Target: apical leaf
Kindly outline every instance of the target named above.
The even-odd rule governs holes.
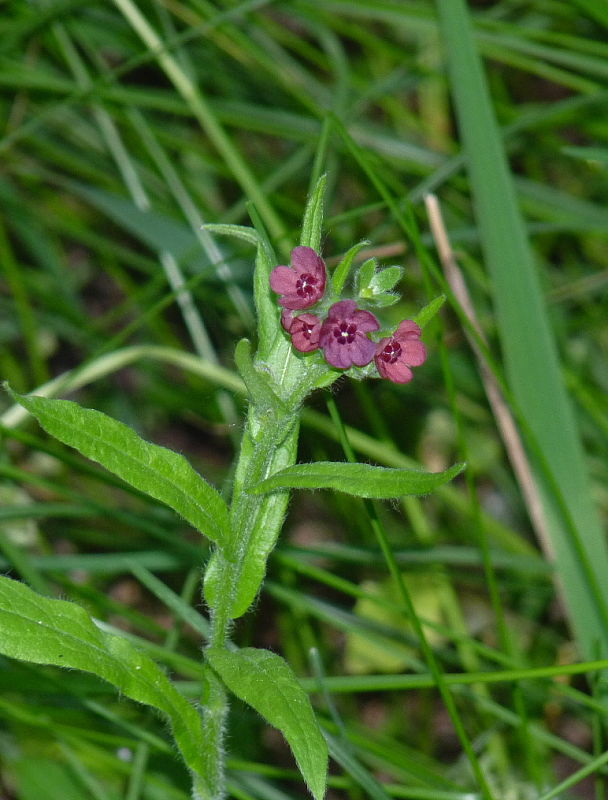
[[[303,218],[301,234],[300,245],[311,247],[319,253],[324,212],[324,200],[327,180],[324,174],[319,179],[315,188],[308,199]]]
[[[252,648],[245,648],[237,651],[219,650],[207,650],[207,656],[213,668],[220,676],[226,685],[235,695],[258,711],[269,723],[281,731],[291,748],[301,773],[315,799],[321,800],[325,792],[328,759],[327,746],[308,698],[288,664],[279,656],[268,651]]]
[[[254,493],[264,493],[282,489],[334,489],[355,496],[380,499],[394,498],[406,495],[423,495],[428,493],[451,480],[465,468],[466,464],[457,464],[442,472],[432,473],[410,469],[388,468],[359,463],[337,462],[315,462],[317,463],[295,465],[281,470],[258,484],[250,490]]]
[[[175,740],[187,765],[201,776],[203,767],[201,756],[204,746],[201,722],[198,712],[173,686],[159,667],[124,638],[102,632],[97,628],[85,610],[76,604],[61,600],[50,599],[37,594],[24,584],[5,577],[0,577],[0,653],[17,660],[81,670],[92,673],[112,684],[125,696],[159,710],[168,716]]]
[[[98,411],[84,408],[70,401],[31,396],[22,396],[12,392],[13,398],[30,412],[47,432],[64,443],[77,449],[85,456],[97,462],[137,489],[168,505],[206,536],[221,545],[227,542],[230,530],[227,507],[219,493],[198,474],[183,456],[166,448],[145,441],[129,427]]]
[[[270,276],[272,269],[282,262],[278,261],[261,220],[254,207],[250,207],[249,211],[259,241],[257,247],[253,283],[255,304],[258,322],[258,356],[264,360],[273,350],[276,342],[288,346],[281,334],[281,329],[279,321],[278,305],[270,287]]]
[[[338,296],[340,295],[350,272],[354,259],[361,250],[370,243],[366,240],[356,244],[348,250],[341,261],[334,270],[331,281],[334,294]]]

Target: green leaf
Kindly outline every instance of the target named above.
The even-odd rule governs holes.
[[[344,286],[351,268],[354,259],[361,249],[368,245],[369,241],[365,240],[356,244],[349,249],[334,271],[332,277],[332,288],[335,295],[340,295]]]
[[[398,266],[390,266],[375,273],[369,285],[374,291],[374,293],[382,293],[392,290],[401,278],[404,271],[402,267]]]
[[[367,297],[371,296],[372,293],[369,288],[377,266],[377,261],[375,258],[371,258],[362,263],[358,271],[356,279],[356,290],[358,295]]]
[[[230,528],[227,507],[219,493],[198,474],[183,456],[166,448],[145,441],[129,427],[98,411],[84,408],[71,401],[19,395],[9,389],[14,399],[28,410],[48,433],[100,464],[137,489],[168,505],[207,537],[221,545],[227,543]]]
[[[172,685],[159,667],[124,638],[101,632],[83,608],[67,601],[51,599],[38,595],[24,584],[5,577],[0,577],[0,654],[22,661],[81,670],[94,674],[110,683],[128,698],[160,710],[169,718],[174,738],[187,765],[196,773],[204,777],[201,755],[204,745],[201,722],[198,712]]]
[[[280,263],[277,259],[262,222],[254,206],[249,206],[249,214],[255,226],[255,230],[259,239],[257,247],[253,283],[255,304],[258,323],[258,356],[264,360],[273,351],[276,341],[280,342],[281,331],[277,300],[270,287],[270,275],[273,269]]]
[[[447,298],[447,295],[442,294],[423,307],[417,315],[413,317],[413,321],[422,328],[435,316],[444,304]]]
[[[324,208],[324,200],[327,180],[324,174],[319,179],[315,188],[308,199],[303,219],[301,232],[300,245],[310,247],[319,253],[320,247]]]
[[[394,304],[400,300],[400,296],[396,293],[386,292],[388,293],[377,294],[370,298],[368,302],[377,308],[382,308],[387,307]]]
[[[300,685],[296,676],[288,665],[281,657],[268,651],[252,648],[245,648],[237,651],[217,650],[207,650],[207,656],[213,668],[220,676],[226,685],[235,695],[255,709],[272,725],[280,730],[289,744],[301,773],[315,799],[321,800],[325,792],[328,756],[327,747],[308,697]]]
[[[240,239],[257,247],[259,243],[260,239],[259,235],[256,230],[251,227],[231,224],[217,223],[208,223],[202,226],[204,230],[217,235],[229,236]]]
[[[286,468],[264,480],[250,490],[254,493],[264,493],[284,489],[333,489],[355,496],[367,498],[386,499],[409,495],[425,495],[451,480],[465,468],[466,464],[457,464],[442,472],[432,473],[410,469],[388,468],[358,463],[336,462],[317,462],[310,464],[301,464]]]

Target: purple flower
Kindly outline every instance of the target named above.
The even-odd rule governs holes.
[[[343,300],[331,306],[327,318],[323,323],[320,333],[320,345],[323,349],[325,357],[328,363],[337,368],[346,369],[353,365],[364,366],[372,361],[377,345],[367,337],[367,333],[379,329],[380,325],[375,316],[370,312],[357,309],[355,300]]]
[[[420,341],[421,329],[416,323],[410,320],[406,320],[401,322],[394,334],[387,338],[382,339],[378,344],[374,358],[379,374],[384,378],[396,383],[407,383],[412,380],[413,374],[410,368],[422,365],[426,359],[426,350],[424,344]]]
[[[301,352],[311,352],[319,348],[319,338],[321,327],[321,320],[313,314],[305,313],[295,317],[291,311],[286,309],[282,312],[281,319],[281,323],[284,329],[290,334],[293,346]]]
[[[294,310],[304,309],[313,305],[321,299],[325,290],[326,282],[326,269],[324,261],[312,248],[304,246],[298,246],[291,251],[291,267],[281,265],[274,268],[270,276],[270,283],[272,290],[281,295],[279,302],[284,308]]]

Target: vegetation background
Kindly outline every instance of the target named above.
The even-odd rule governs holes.
[[[342,459],[345,437],[362,461],[439,470],[466,459],[467,476],[429,498],[370,508],[336,494],[297,494],[256,609],[236,625],[235,640],[283,652],[313,695],[333,753],[329,798],[395,797],[433,800],[606,797],[606,692],[602,685],[608,650],[605,524],[608,507],[607,178],[608,10],[595,0],[500,0],[496,2],[365,0],[209,2],[205,0],[5,0],[0,6],[0,375],[18,391],[65,395],[123,420],[147,438],[185,453],[200,472],[227,492],[245,403],[231,357],[238,338],[255,335],[251,290],[253,254],[246,244],[210,236],[203,223],[247,223],[253,205],[284,262],[297,239],[305,198],[317,174],[327,172],[329,189],[323,253],[330,265],[356,241],[370,240],[364,255],[406,266],[401,302],[385,310],[385,323],[400,321],[443,292],[450,302],[424,334],[430,357],[408,386],[343,381],[335,393],[315,395],[303,418],[301,460]],[[5,396],[1,398],[0,567],[40,592],[79,601],[110,630],[120,630],[165,666],[188,696],[197,697],[205,619],[199,591],[206,546],[171,514],[42,434]],[[89,676],[2,660],[0,664],[0,795],[7,800],[186,798],[188,781],[157,719]],[[271,800],[306,795],[282,739],[243,706],[235,707],[230,742],[230,796]],[[450,719],[372,533],[375,513],[382,521],[454,703]],[[467,316],[465,298],[447,283],[436,251],[424,197],[436,193],[484,342]],[[505,435],[504,407],[512,408],[516,425]],[[519,437],[528,456],[517,463]]]

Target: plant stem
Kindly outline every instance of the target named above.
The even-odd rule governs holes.
[[[261,413],[251,406],[243,435],[240,454],[235,476],[235,485],[231,508],[232,541],[229,549],[217,554],[218,590],[211,612],[210,649],[223,649],[227,647],[234,614],[234,603],[237,597],[245,563],[265,500],[263,495],[250,494],[247,490],[277,470],[273,463],[278,449],[288,438],[298,436],[298,411],[292,410],[283,413],[265,411]],[[206,695],[203,707],[203,719],[207,744],[205,756],[211,791],[200,795],[200,788],[194,790],[194,800],[222,800],[225,796],[224,751],[224,739],[230,700],[223,685],[211,669],[207,668]],[[282,523],[282,516],[273,519],[277,535]]]

